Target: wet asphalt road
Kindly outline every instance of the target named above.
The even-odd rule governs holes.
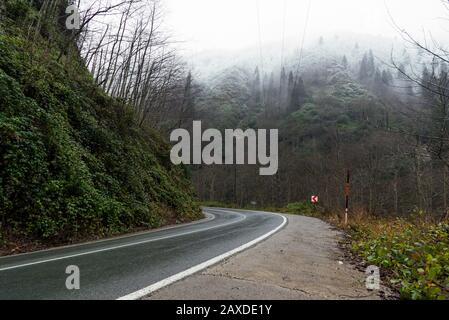
[[[205,208],[204,212],[209,216],[208,220],[197,223],[119,238],[38,252],[0,258],[0,299],[117,299],[234,249],[271,231],[283,223],[283,217],[264,212],[209,208]],[[80,271],[80,290],[67,290],[65,283],[68,276],[65,272],[68,265],[77,265]]]

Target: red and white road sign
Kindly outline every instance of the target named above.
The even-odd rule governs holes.
[[[312,197],[311,195],[311,203],[316,204],[320,201],[319,200],[318,196],[313,195]]]

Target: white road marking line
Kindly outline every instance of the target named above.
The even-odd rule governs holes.
[[[50,253],[67,249],[85,246],[93,244],[98,244],[137,237],[148,235],[163,231],[177,229],[189,226],[200,224],[214,220],[216,216],[209,214],[210,216],[203,219],[187,223],[176,225],[170,225],[165,227],[139,232],[127,234],[96,240],[79,243],[77,243],[60,246],[44,249],[38,251],[34,251],[15,254],[10,256],[0,256],[0,263],[4,259],[14,257],[21,257],[28,256],[39,253]],[[207,215],[209,213],[204,213]]]
[[[0,272],[13,269],[35,265],[50,262],[71,258],[97,253],[133,246],[152,242],[166,239],[173,238],[186,235],[209,230],[234,224],[242,221],[246,219],[245,215],[238,213],[236,213],[242,217],[237,220],[214,226],[207,228],[200,229],[187,232],[150,239],[114,246],[101,249],[93,250],[80,253],[76,254],[66,255],[59,257],[36,261],[28,263],[20,264],[2,268],[0,268]]]
[[[142,289],[119,298],[116,300],[135,300],[141,298],[150,294],[151,293],[185,278],[220,262],[233,255],[251,247],[272,235],[277,232],[287,224],[287,218],[279,214],[271,213],[271,214],[279,216],[283,218],[282,224],[277,227],[273,230],[243,245],[225,253],[200,264],[162,280]],[[236,211],[228,210],[234,212]]]

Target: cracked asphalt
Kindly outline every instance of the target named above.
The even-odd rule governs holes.
[[[309,217],[286,215],[289,221],[288,225],[281,231],[270,238],[254,247],[204,271],[161,289],[150,295],[145,299],[191,299],[195,300],[206,299],[228,300],[267,299],[303,300],[350,299],[376,300],[380,298],[379,292],[367,290],[365,286],[365,274],[357,270],[348,262],[343,260],[343,253],[337,244],[342,234],[323,221]]]

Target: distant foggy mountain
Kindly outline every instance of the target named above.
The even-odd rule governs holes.
[[[390,64],[393,56],[395,61],[404,65],[417,64],[420,59],[416,50],[408,50],[400,38],[389,38],[380,36],[349,34],[325,36],[307,40],[303,49],[300,70],[302,71],[319,66],[325,61],[342,61],[343,56],[346,56],[349,66],[358,65],[366,52],[372,50],[378,64]],[[223,71],[232,67],[242,68],[253,70],[258,66],[262,74],[278,73],[281,65],[290,70],[297,70],[299,66],[300,48],[301,39],[287,39],[283,51],[281,42],[276,43],[264,44],[261,51],[258,45],[250,45],[247,49],[232,51],[208,51],[187,57],[188,62],[198,80],[205,82],[212,80]]]

